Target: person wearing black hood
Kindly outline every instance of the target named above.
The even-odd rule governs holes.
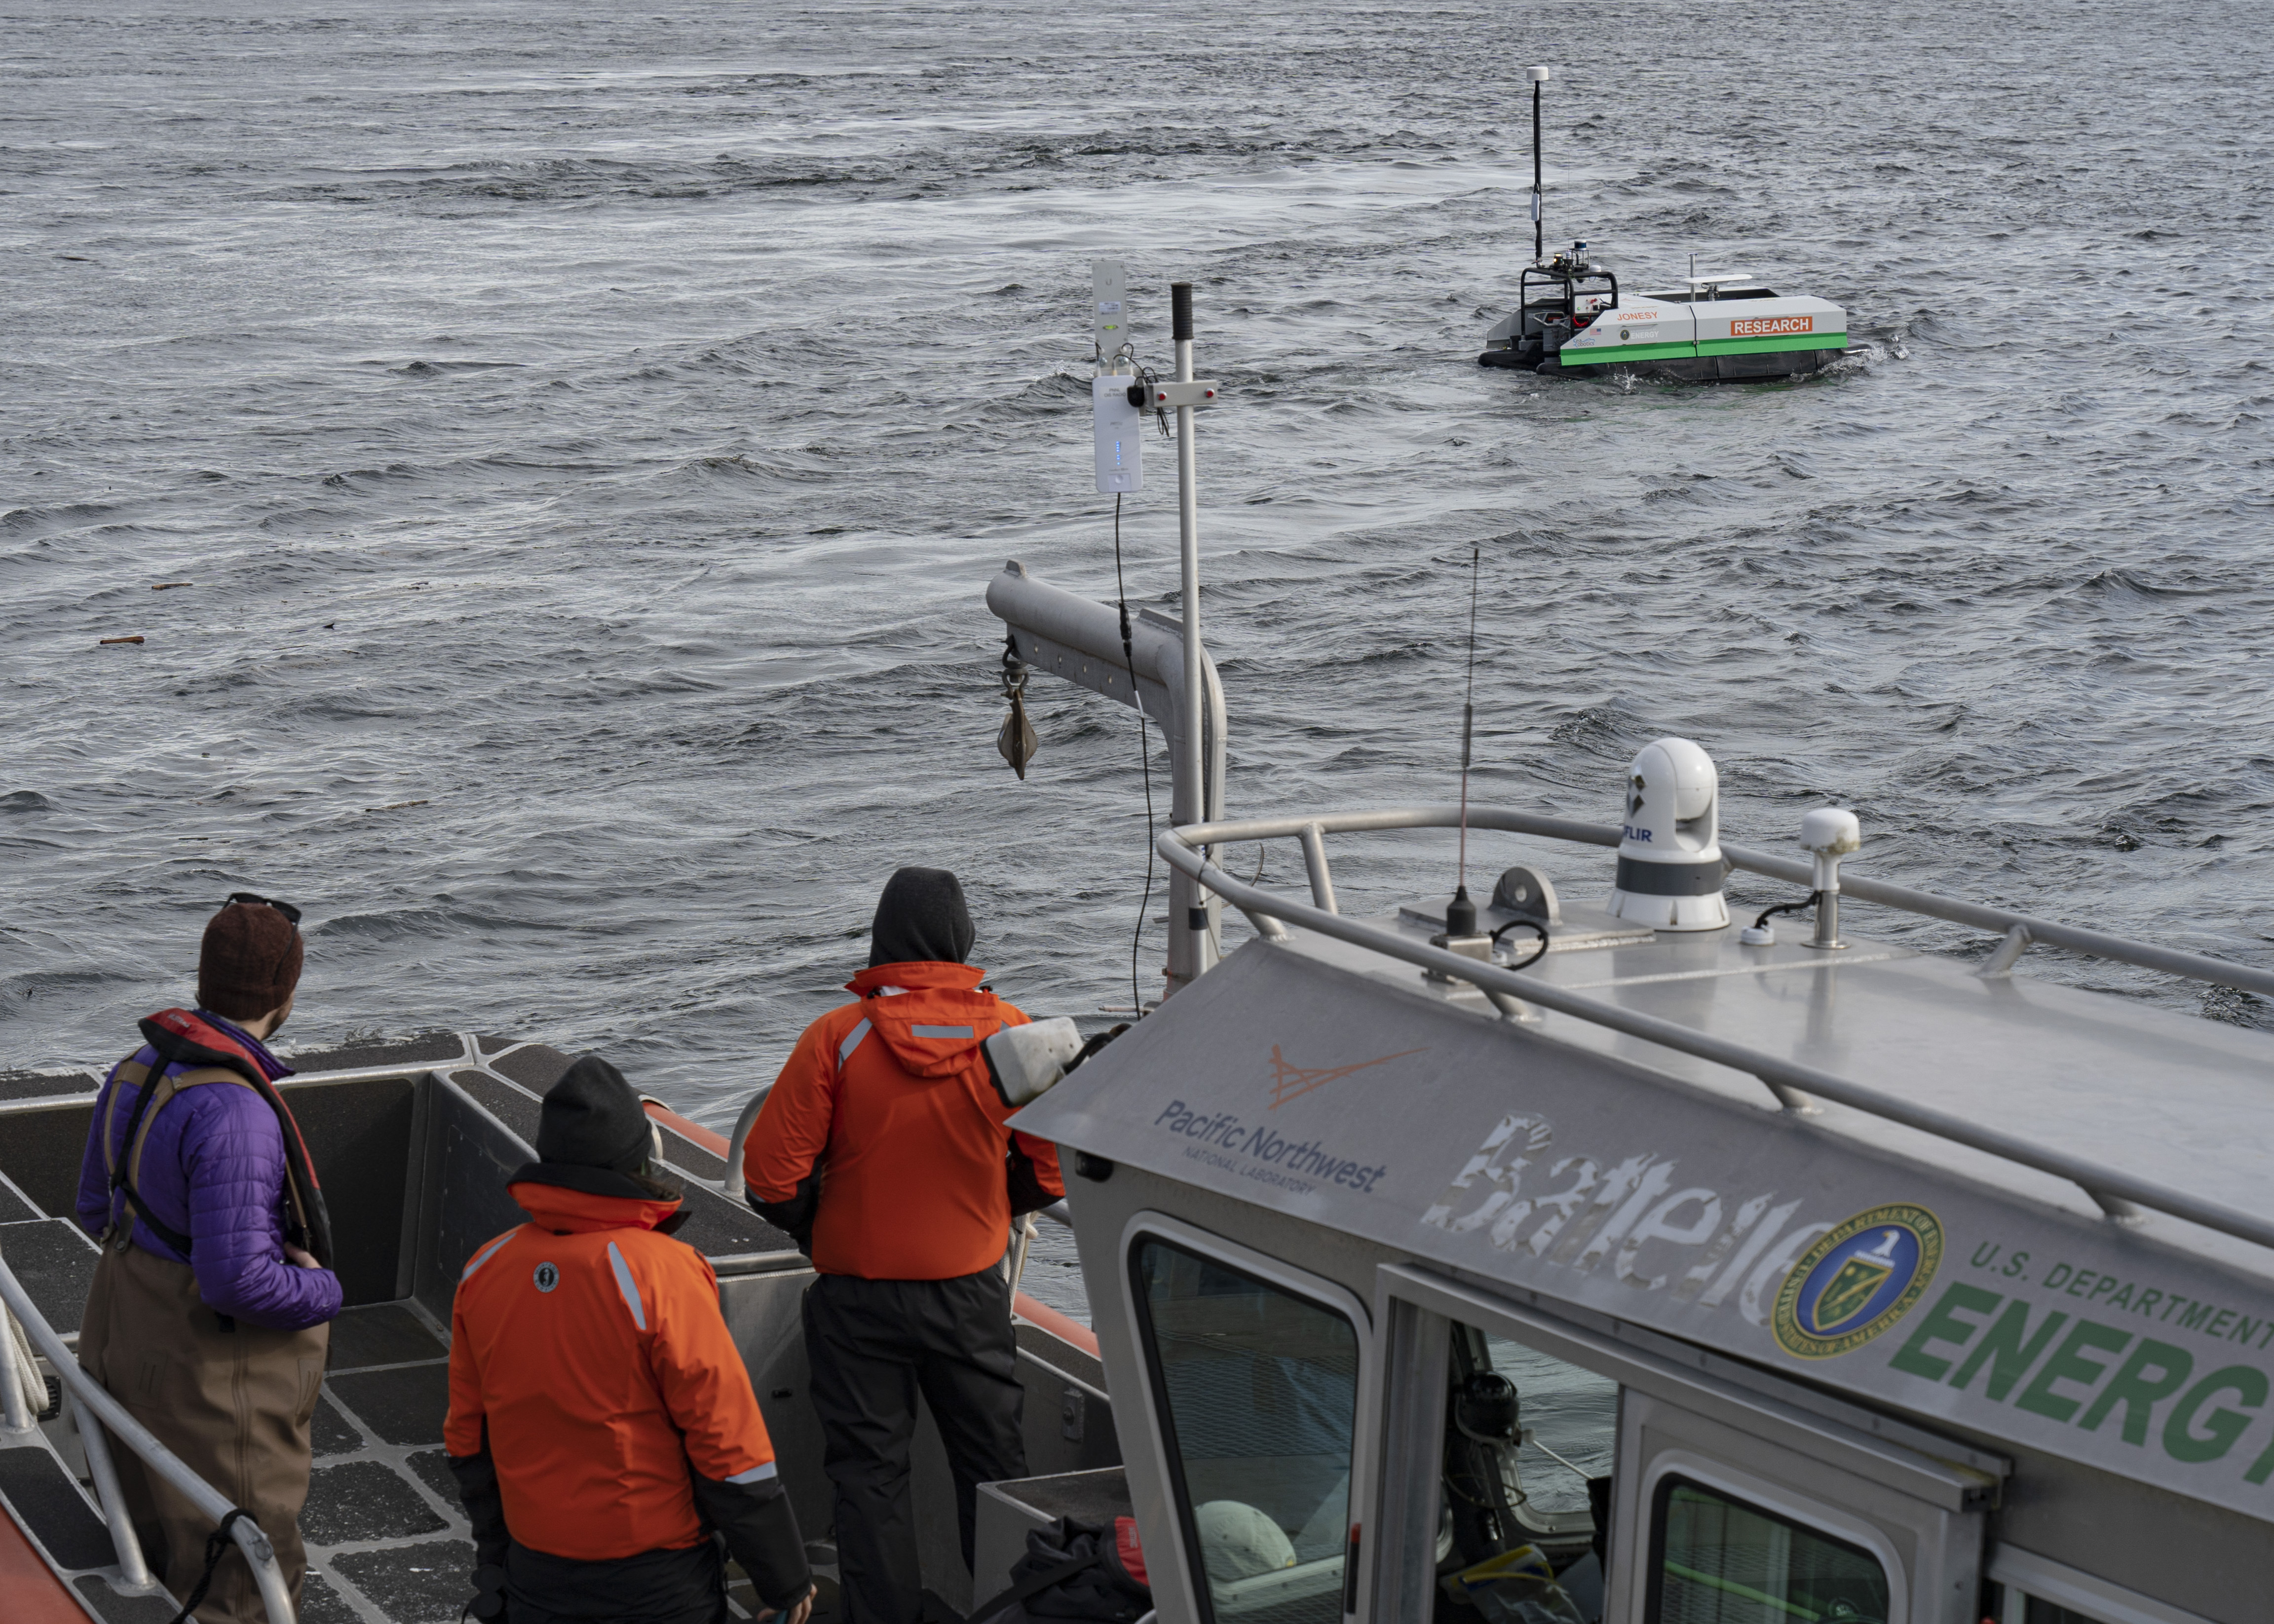
[[[1026,1475],[1008,1278],[1002,1266],[1013,1219],[1064,1195],[1055,1147],[1010,1129],[980,1048],[987,1038],[1028,1018],[981,987],[986,972],[965,964],[975,934],[959,881],[945,869],[900,868],[885,885],[873,920],[870,966],[847,984],[857,1000],[818,1019],[802,1035],[749,1133],[743,1167],[751,1206],[795,1237],[817,1270],[802,1304],[813,1402],[823,1425],[848,1624],[921,1624],[923,1603],[909,1489],[910,1455],[920,1393],[936,1419],[954,1477],[963,1559],[972,1561],[976,1484]]]
[[[681,1193],[653,1160],[655,1134],[636,1093],[613,1064],[590,1054],[576,1060],[545,1097],[537,1142],[539,1159],[513,1174],[508,1191],[532,1221],[478,1247],[463,1270],[454,1305],[445,1447],[477,1542],[475,1618],[516,1624],[726,1624],[728,1610],[719,1539],[749,1575],[768,1616],[785,1610],[784,1624],[806,1624],[813,1592],[802,1543],[745,1365],[723,1320],[711,1264],[669,1233],[681,1222]]]

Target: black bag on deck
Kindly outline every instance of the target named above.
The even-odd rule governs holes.
[[[1061,1516],[1051,1528],[1029,1531],[1027,1552],[1011,1569],[1012,1587],[973,1610],[969,1624],[1026,1624],[1028,1620],[1088,1620],[1100,1624],[1131,1624],[1153,1610],[1149,1589],[1133,1518],[1124,1516],[1107,1528]]]

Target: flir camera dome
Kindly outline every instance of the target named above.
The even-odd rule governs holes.
[[[1695,931],[1724,929],[1730,921],[1721,889],[1725,868],[1718,840],[1718,773],[1707,752],[1691,741],[1667,737],[1643,747],[1630,766],[1615,883],[1608,909],[1615,917],[1663,931]]]

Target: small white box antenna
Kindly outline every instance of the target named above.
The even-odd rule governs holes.
[[[1100,259],[1093,261],[1092,320],[1098,373],[1092,383],[1096,488],[1100,493],[1126,494],[1141,491],[1142,410],[1129,400],[1129,391],[1138,384],[1133,365],[1120,353],[1130,342],[1125,267],[1118,259]]]
[[[1141,492],[1144,414],[1140,407],[1130,402],[1129,393],[1138,381],[1128,374],[1101,374],[1093,380],[1093,398],[1096,487],[1100,493],[1124,494]]]
[[[1093,324],[1097,361],[1102,371],[1111,372],[1119,370],[1119,352],[1130,338],[1126,317],[1126,278],[1125,267],[1119,260],[1102,259],[1093,261]]]

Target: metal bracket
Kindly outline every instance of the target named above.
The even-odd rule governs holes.
[[[2024,925],[2014,924],[2007,930],[2000,941],[1976,973],[1979,978],[1991,979],[2007,976],[2032,942],[2030,932]]]
[[[1796,1116],[1816,1116],[1822,1115],[1822,1107],[1808,1094],[1791,1086],[1757,1072],[1756,1076],[1773,1094],[1784,1111]]]
[[[2127,1227],[2136,1227],[2145,1222],[2145,1214],[2135,1204],[2078,1180],[2080,1187],[2102,1210],[2106,1218],[2112,1222]]]
[[[1213,405],[1218,402],[1218,386],[1208,381],[1177,381],[1163,380],[1152,385],[1146,410],[1159,410],[1187,407],[1197,408]]]
[[[1519,864],[1510,867],[1499,876],[1489,906],[1551,925],[1562,923],[1559,901],[1552,883],[1543,871],[1530,865]]]
[[[1338,911],[1328,861],[1323,844],[1323,831],[1318,823],[1311,823],[1299,831],[1299,838],[1305,859],[1314,904],[1327,913],[1333,914]]]
[[[1542,1018],[1539,1011],[1527,1004],[1504,992],[1490,989],[1480,989],[1488,1001],[1509,1023],[1534,1026],[1542,1024]]]

